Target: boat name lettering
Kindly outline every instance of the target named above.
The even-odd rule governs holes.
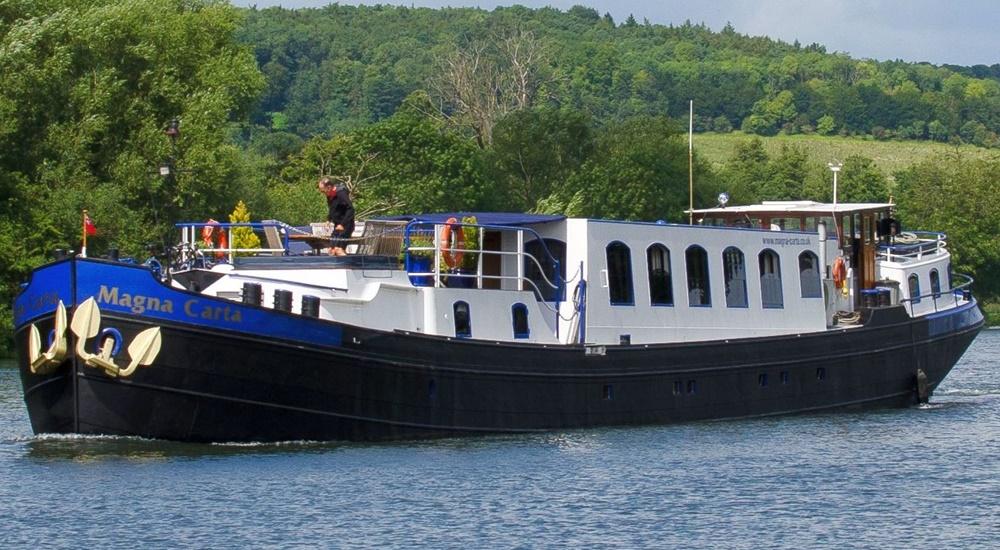
[[[779,238],[763,237],[762,239],[764,245],[779,246],[793,246],[802,245],[807,246],[811,245],[811,240],[807,237]]]
[[[207,320],[221,320],[227,322],[239,323],[242,322],[242,315],[240,310],[226,306],[201,305],[197,299],[190,299],[184,303],[184,311],[188,316]]]
[[[141,314],[148,310],[157,312],[168,313],[174,313],[173,304],[171,300],[137,294],[133,295],[126,292],[121,292],[118,287],[108,287],[102,284],[97,299],[98,303],[110,304],[115,306],[129,309],[133,314]]]
[[[14,316],[19,318],[27,315],[28,311],[35,312],[44,308],[55,307],[59,301],[59,297],[58,293],[54,291],[50,291],[31,297],[27,304],[18,304],[15,309]]]

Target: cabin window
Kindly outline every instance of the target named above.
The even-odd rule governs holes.
[[[780,270],[780,260],[777,253],[769,249],[765,249],[759,255],[760,278],[762,306],[765,308],[783,308],[782,286]]]
[[[761,373],[758,377],[758,383],[760,387],[767,387],[768,385],[768,375],[765,373]]]
[[[687,249],[685,255],[688,289],[688,301],[690,306],[699,307],[711,307],[708,260],[706,251],[699,246],[693,245]]]
[[[726,299],[727,307],[733,307],[744,308],[748,306],[746,279],[745,257],[741,250],[735,247],[728,247],[723,252],[723,257]]]
[[[515,339],[521,339],[528,338],[530,334],[528,320],[528,311],[526,305],[521,303],[517,303],[512,306],[512,316],[513,334]]]
[[[673,394],[676,395],[681,395],[683,392],[683,382],[679,380],[675,380],[673,384]]]
[[[930,280],[931,290],[933,294],[934,298],[939,298],[941,290],[940,283],[940,278],[939,273],[937,269],[932,269],[930,272]]]
[[[603,399],[609,401],[614,399],[614,394],[613,385],[603,385]]]
[[[471,320],[469,304],[464,301],[459,301],[454,303],[453,307],[455,331],[455,336],[461,338],[466,338],[471,337]]]
[[[946,274],[947,278],[946,283],[946,289],[950,290],[954,288],[953,283],[954,277],[953,279],[952,266],[949,261],[946,268]]]
[[[561,301],[565,299],[564,283],[566,276],[566,246],[563,241],[547,238],[541,240],[535,239],[525,243],[524,248],[526,256],[522,259],[525,277],[534,285],[525,285],[537,294],[542,301]],[[484,257],[484,263],[488,257]]]
[[[919,279],[917,274],[911,274],[908,278],[908,282],[909,294],[911,299],[911,303],[920,303],[920,290]]]
[[[812,251],[804,251],[799,256],[799,267],[801,294],[802,298],[818,298],[822,297],[822,290],[818,257]]]
[[[647,250],[647,264],[649,281],[650,305],[673,305],[672,280],[669,249],[660,244],[653,244]]]
[[[623,243],[617,241],[608,245],[606,250],[608,274],[610,301],[612,305],[634,305],[630,250],[628,246]]]

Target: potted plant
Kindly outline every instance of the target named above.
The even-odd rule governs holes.
[[[404,250],[402,254],[402,260],[408,273],[430,273],[434,255],[433,249],[434,245],[433,238],[428,235],[415,233],[410,235],[409,244],[409,249],[415,248],[419,250]],[[433,286],[433,276],[429,275],[409,275],[411,283],[417,286]]]

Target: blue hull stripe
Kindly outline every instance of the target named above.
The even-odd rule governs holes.
[[[300,342],[321,346],[340,346],[342,339],[342,328],[329,322],[308,318],[171,288],[159,282],[148,269],[141,266],[92,261],[75,261],[43,267],[36,271],[28,288],[20,295],[15,303],[19,310],[17,326],[54,310],[59,298],[69,307],[93,296],[102,311],[136,317],[154,324],[159,320],[205,329],[231,331],[255,336]],[[73,263],[76,269],[76,299],[71,295]]]

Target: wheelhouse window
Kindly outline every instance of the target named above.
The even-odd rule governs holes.
[[[933,294],[934,298],[940,297],[941,290],[939,273],[937,269],[932,269],[930,272],[930,280],[931,290]]]
[[[801,295],[804,298],[818,298],[822,297],[821,275],[818,257],[812,251],[804,251],[799,256],[799,268]]]
[[[672,284],[672,279],[669,250],[661,244],[653,244],[647,250],[647,260],[650,300],[651,305],[673,305]]]
[[[724,277],[725,281],[726,303],[727,307],[735,307],[742,308],[748,306],[746,279],[746,274],[745,257],[741,250],[735,247],[728,247],[723,252]]]
[[[708,308],[711,304],[708,259],[706,251],[699,246],[693,245],[686,250],[685,255],[688,289],[688,301],[690,306],[703,306]]]
[[[513,335],[515,339],[520,339],[529,338],[530,334],[528,320],[528,311],[526,305],[521,303],[517,303],[512,306],[512,315]]]
[[[629,247],[623,243],[615,241],[608,245],[606,249],[610,303],[614,305],[633,305],[634,301],[630,251]]]
[[[920,303],[920,290],[919,279],[917,274],[911,274],[908,278],[908,284],[909,294],[911,299],[911,303]]]
[[[459,301],[454,303],[453,308],[455,331],[455,336],[461,338],[466,338],[471,337],[471,319],[469,305],[466,301]]]
[[[780,270],[780,259],[777,253],[769,249],[765,249],[759,255],[760,278],[762,306],[765,308],[783,308],[783,303],[782,286]]]

